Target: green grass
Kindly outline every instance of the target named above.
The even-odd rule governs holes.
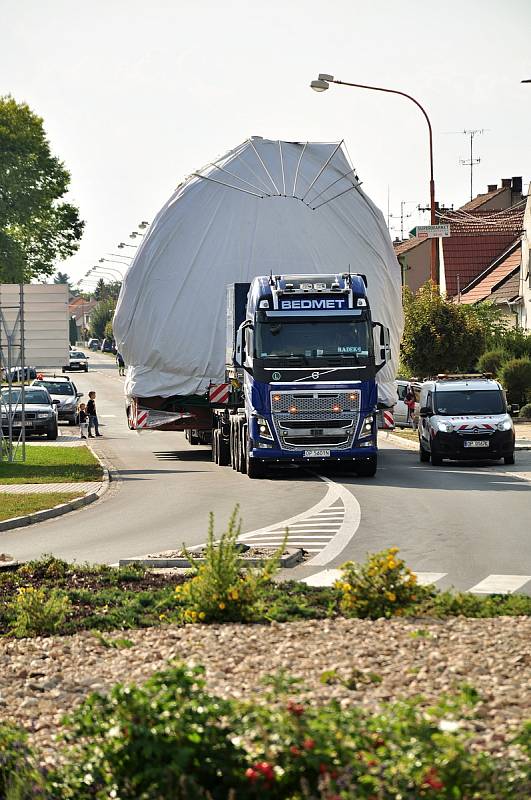
[[[418,435],[417,431],[412,431],[414,430],[406,428],[404,429],[397,428],[392,431],[392,434],[418,443]]]
[[[45,493],[11,494],[2,492],[0,495],[0,520],[4,520],[16,517],[22,516],[53,507],[60,504],[66,503],[80,496],[78,493],[62,492]]]
[[[84,446],[67,447],[53,446],[36,446],[26,445],[26,461],[22,463],[16,463],[0,462],[0,484],[47,483],[56,483],[94,481],[100,480],[102,476],[102,467],[90,450]]]

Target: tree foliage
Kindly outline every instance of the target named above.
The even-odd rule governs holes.
[[[28,282],[33,278],[52,275],[57,261],[71,256],[78,248],[84,225],[75,206],[62,200],[68,189],[70,176],[63,164],[52,154],[43,127],[43,121],[24,103],[18,103],[10,96],[0,97],[0,280],[7,282]]]
[[[53,279],[53,283],[57,285],[58,284],[65,284],[70,286],[71,280],[68,274],[58,271],[57,272]]]
[[[401,360],[412,376],[416,375],[422,378],[442,372],[464,372],[473,370],[478,357],[486,348],[488,322],[483,320],[469,308],[452,302],[439,294],[437,287],[431,283],[427,283],[414,294],[405,286],[404,293],[405,326],[401,349]]]
[[[90,325],[92,336],[100,339],[104,338],[106,325],[112,320],[116,304],[116,301],[112,299],[106,299],[101,301],[100,301],[91,314],[90,321]]]
[[[505,363],[501,371],[501,381],[504,387],[507,391],[509,402],[524,405],[531,392],[531,360],[526,358],[519,359],[513,359]]]

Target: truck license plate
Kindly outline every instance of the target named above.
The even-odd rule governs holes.
[[[465,440],[464,442],[464,446],[465,448],[476,447],[489,447],[489,441],[487,440]]]
[[[330,457],[330,449],[317,449],[315,450],[304,450],[304,457],[307,458],[316,457],[323,458]]]

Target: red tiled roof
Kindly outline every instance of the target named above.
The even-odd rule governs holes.
[[[453,236],[443,239],[444,264],[447,294],[454,297],[458,292],[458,287],[465,287],[484,271],[488,265],[501,255],[514,240],[514,233],[477,236],[472,235],[462,236]]]
[[[422,243],[427,241],[426,238],[414,237],[409,239],[393,245],[395,253],[398,256],[415,248]]]
[[[476,210],[489,201],[498,195],[504,192],[510,191],[510,187],[501,187],[488,193],[480,194],[473,199],[462,206],[461,206],[459,210],[468,211]]]
[[[472,283],[461,295],[461,302],[469,304],[479,302],[483,300],[490,299],[491,293],[505,281],[509,276],[519,271],[521,260],[521,252],[520,243],[517,241],[504,257],[500,261],[499,259]]]
[[[474,236],[486,234],[492,234],[511,233],[515,236],[522,231],[525,203],[521,203],[503,211],[497,212],[481,210],[476,210],[472,213],[460,213],[460,211],[451,211],[438,215],[440,223],[449,223],[451,236]]]

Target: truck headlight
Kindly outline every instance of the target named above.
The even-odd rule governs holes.
[[[256,417],[256,422],[258,430],[258,437],[273,440],[273,438],[270,427],[268,421],[264,418],[260,416]]]
[[[360,437],[365,437],[371,434],[372,432],[374,418],[372,414],[367,416],[364,421],[360,433]]]

